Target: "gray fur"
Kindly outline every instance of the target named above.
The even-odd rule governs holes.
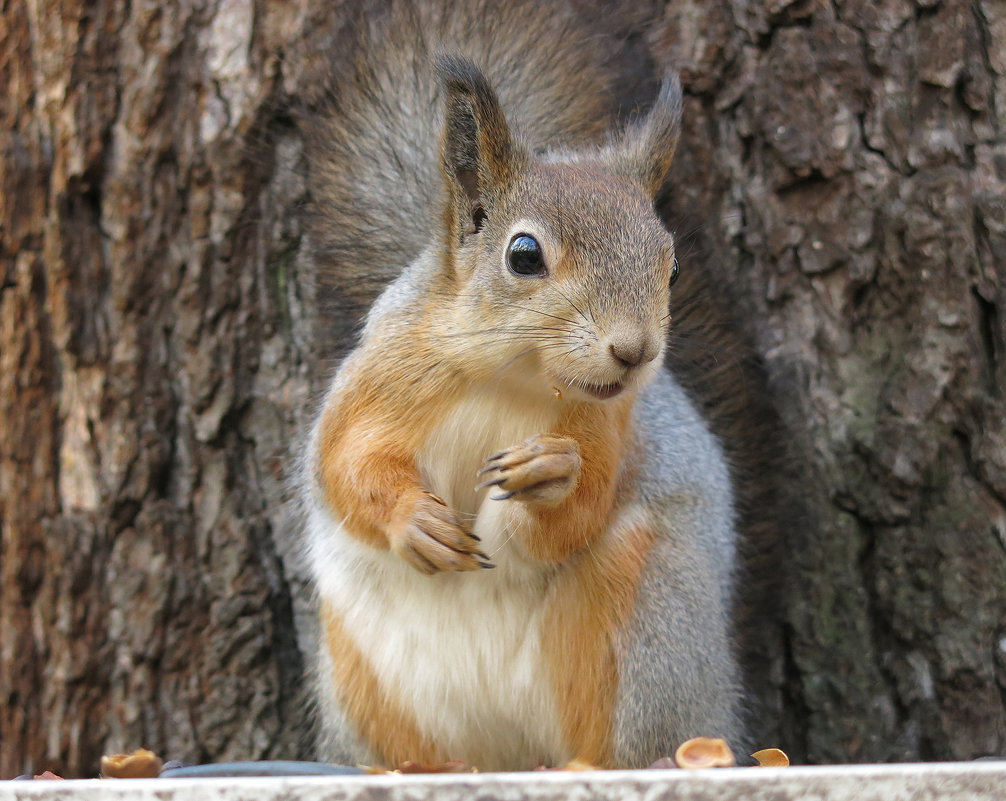
[[[659,533],[640,588],[633,620],[625,634],[615,725],[615,761],[626,766],[644,765],[671,752],[685,739],[696,736],[723,736],[736,745],[744,743],[738,706],[740,694],[730,639],[730,610],[736,545],[731,481],[721,448],[681,387],[665,369],[643,392],[636,405],[637,431],[646,440],[641,444],[645,459],[639,480],[639,495]]]

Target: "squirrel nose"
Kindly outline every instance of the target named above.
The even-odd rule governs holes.
[[[609,347],[610,351],[619,365],[628,368],[636,367],[653,360],[659,351],[659,347],[652,343],[649,337],[641,332],[619,332],[611,337]]]

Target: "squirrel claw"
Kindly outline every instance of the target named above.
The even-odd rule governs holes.
[[[503,501],[514,498],[525,503],[555,505],[567,497],[575,488],[578,482],[581,464],[578,444],[573,439],[559,435],[545,434],[535,436],[488,458],[478,472],[478,476],[492,472],[492,477],[478,484],[475,488],[476,492],[487,487],[497,487],[503,492],[490,496],[492,500]]]
[[[440,572],[458,572],[478,570],[488,558],[479,548],[480,539],[469,531],[465,522],[440,498],[432,493],[418,489],[405,492],[396,507],[388,532],[390,548],[419,572],[430,575]]]
[[[480,483],[474,487],[476,492],[484,488],[492,486],[498,486],[506,481],[506,477],[500,477],[488,480]]]

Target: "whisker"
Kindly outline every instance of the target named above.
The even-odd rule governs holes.
[[[493,332],[491,336],[495,341],[505,342],[510,341],[522,341],[562,342],[566,341],[566,337],[559,334],[529,332],[521,332]],[[480,340],[478,333],[459,332],[450,334],[437,334],[432,337],[433,341],[456,341],[466,338]]]
[[[591,303],[591,297],[589,292],[585,295],[587,309],[590,316],[590,322],[592,325],[596,325],[596,318],[595,318]]]
[[[517,530],[517,527],[514,521],[509,521],[503,533],[509,532],[505,540],[500,544],[498,548],[489,555],[490,559],[494,558],[509,542],[515,535]]]
[[[564,343],[555,343],[550,345],[544,345],[525,349],[514,356],[494,371],[489,377],[490,380],[495,378],[503,379],[501,373],[507,369],[512,364],[519,359],[534,352],[559,347],[565,347]]]
[[[516,308],[520,309],[555,319],[573,325],[577,324],[575,320],[570,319],[552,314],[528,307],[523,306],[516,304],[509,304]]]
[[[584,313],[576,304],[571,297],[564,292],[562,290],[558,285],[553,284],[551,288],[558,293],[573,306],[574,309],[578,312],[580,316],[585,322],[590,322]]]
[[[583,536],[587,550],[595,564],[600,568],[601,564],[593,552],[591,548],[589,539],[585,535]]]
[[[446,334],[439,334],[436,336],[467,336],[501,334],[506,334],[514,332],[518,332],[522,333],[543,331],[556,332],[566,334],[568,329],[554,326],[526,325],[528,326],[512,326],[473,330],[454,331]]]

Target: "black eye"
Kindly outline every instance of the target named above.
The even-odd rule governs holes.
[[[525,234],[518,234],[511,240],[506,253],[506,261],[509,268],[513,273],[524,276],[541,275],[546,272],[543,253],[540,245],[532,236]]]
[[[679,266],[676,257],[673,261],[668,286],[672,286],[676,281],[678,277],[679,273]]]

